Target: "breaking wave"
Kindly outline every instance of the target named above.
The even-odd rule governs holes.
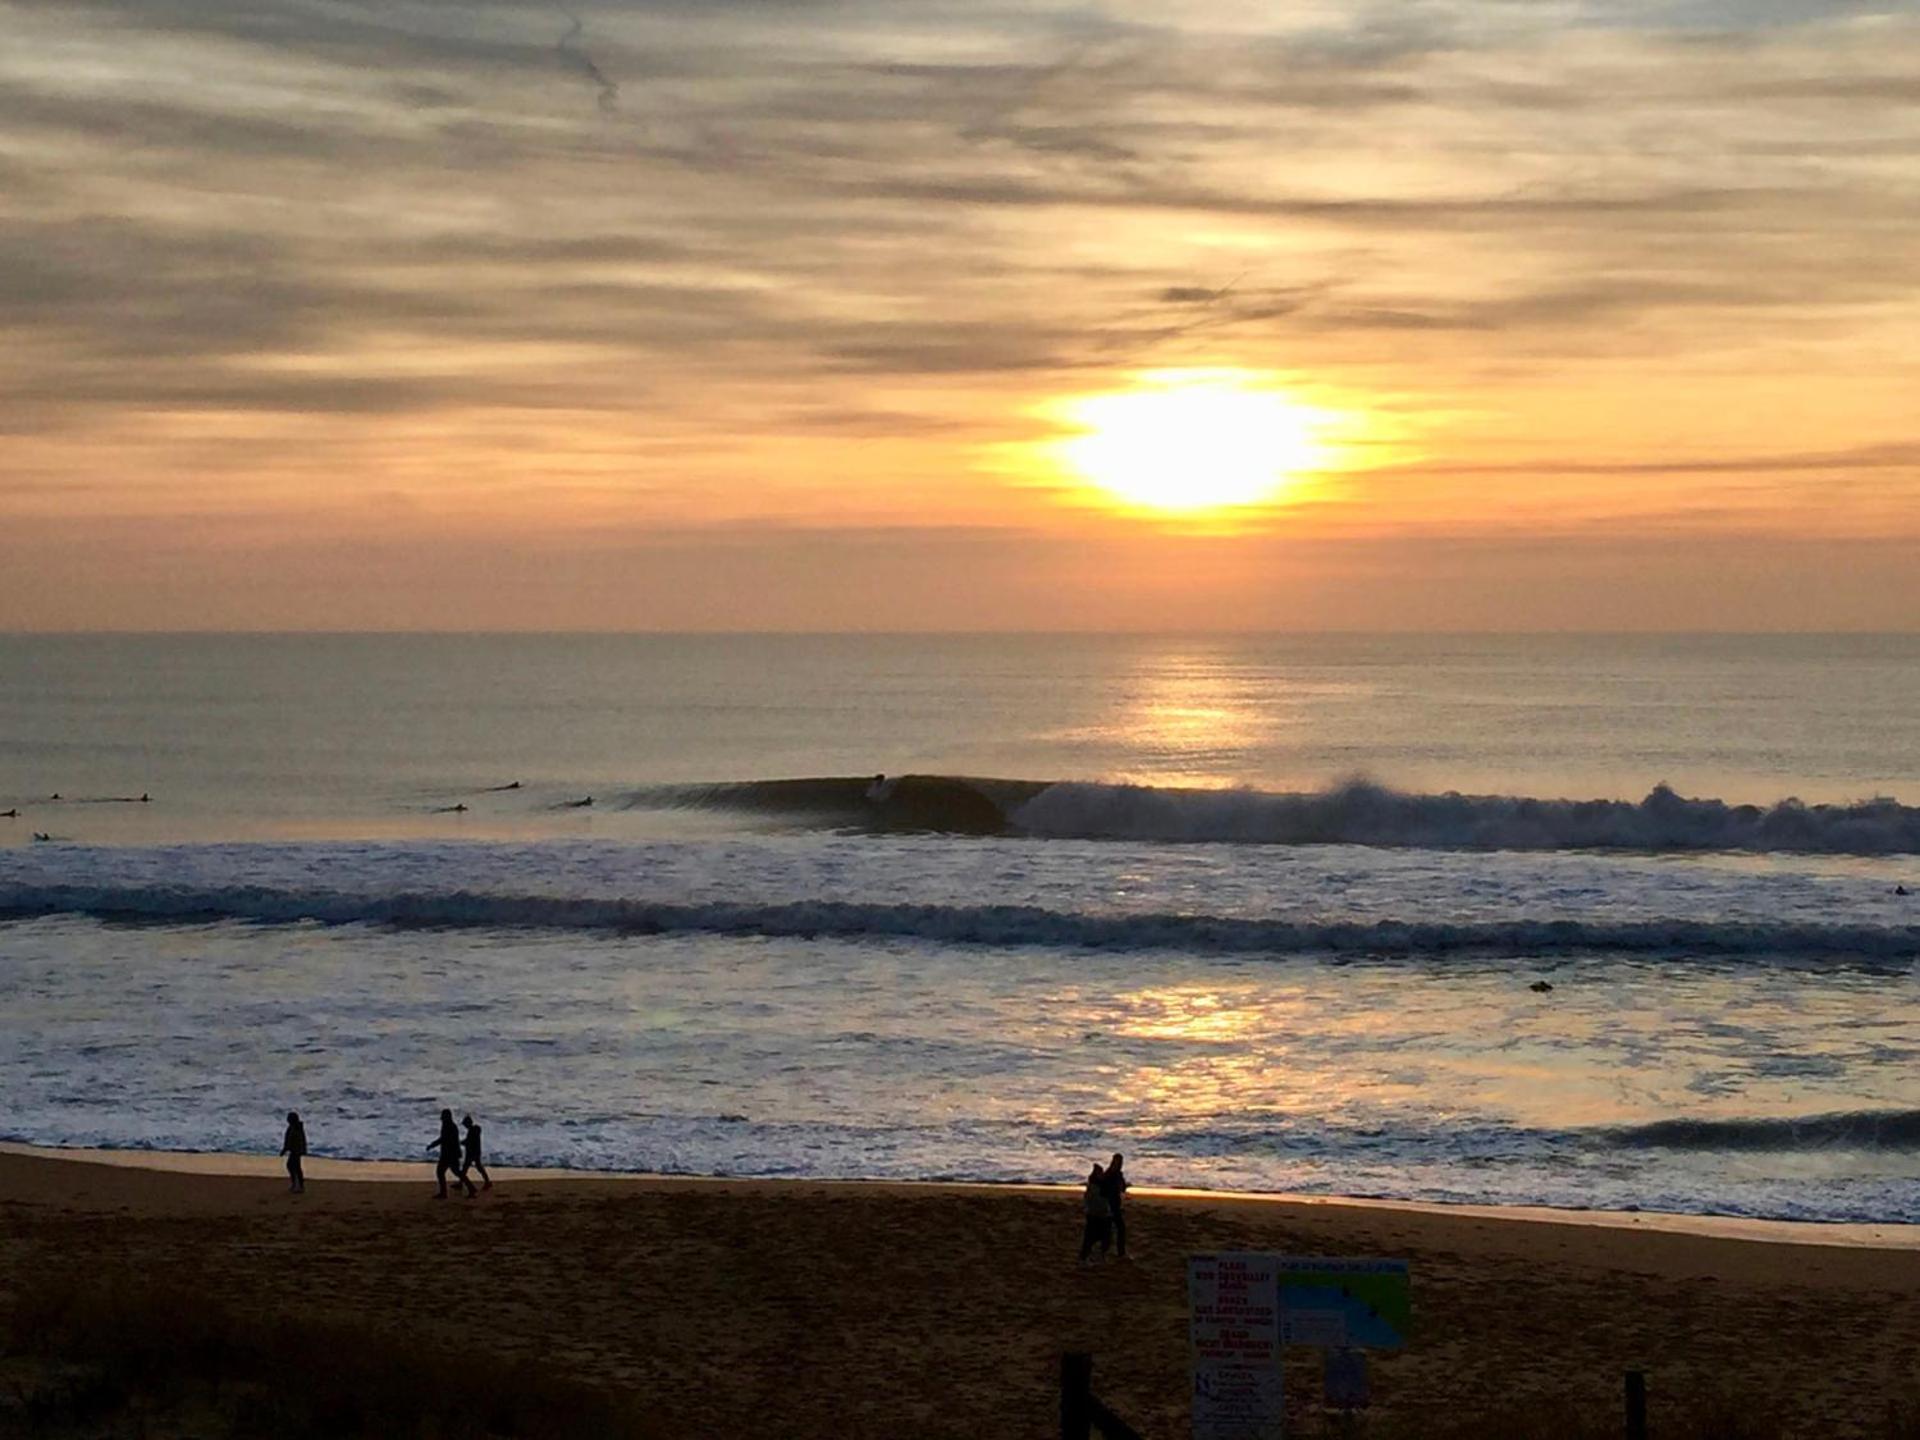
[[[1346,844],[1411,848],[1539,850],[1575,849],[1776,851],[1816,853],[1883,854],[1920,852],[1920,808],[1884,798],[1846,805],[1807,805],[1791,799],[1766,807],[1684,797],[1661,785],[1640,802],[1406,793],[1361,781],[1315,794],[1279,794],[1249,791],[1204,792],[1065,783],[1048,787],[1014,812],[1016,827],[1036,835],[1145,840],[1196,840],[1280,844]]]
[[[754,813],[779,822],[862,830],[1085,839],[1297,845],[1329,844],[1452,850],[1543,850],[1716,851],[1877,855],[1920,854],[1920,808],[1882,797],[1848,804],[1807,804],[1792,798],[1765,807],[1686,797],[1661,784],[1640,801],[1546,799],[1521,796],[1410,793],[1362,780],[1311,793],[1165,788],[1124,784],[908,776],[880,783],[868,776],[669,787],[628,796],[632,806],[684,806]]]
[[[518,895],[461,891],[373,894],[250,886],[0,886],[0,917],[23,918],[75,914],[110,920],[176,924],[218,921],[376,925],[409,928],[549,929],[644,935],[682,933],[845,940],[908,938],[950,944],[1229,954],[1437,955],[1451,953],[1527,956],[1598,952],[1709,957],[1794,956],[1905,962],[1920,956],[1920,927],[1662,919],[1645,921],[1527,920],[1474,922],[1318,921],[1176,913],[1112,914],[1059,911],[1029,905],[961,905],[814,901],[779,903],[676,903],[629,899]]]
[[[1920,1150],[1920,1110],[1835,1112],[1799,1118],[1672,1119],[1604,1132],[1611,1143],[1628,1148],[1760,1152],[1837,1149]]]

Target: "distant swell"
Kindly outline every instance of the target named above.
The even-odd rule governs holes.
[[[1348,955],[1473,953],[1522,956],[1605,951],[1655,955],[1855,957],[1904,961],[1920,954],[1920,926],[1825,925],[1698,921],[1317,922],[1168,913],[1090,914],[1016,905],[891,904],[820,901],[773,904],[687,903],[461,892],[367,894],[251,887],[97,886],[0,886],[0,915],[14,918],[76,914],[114,920],[172,923],[230,920],[270,923],[368,924],[422,928],[532,928],[632,934],[690,933],[846,940],[908,938],[963,945],[1034,946],[1136,951],[1164,949],[1204,954],[1329,953]]]
[[[1885,797],[1848,804],[1806,804],[1791,798],[1766,807],[1684,796],[1662,784],[1640,801],[1543,799],[1519,796],[1407,793],[1362,780],[1313,793],[1181,789],[1119,784],[906,776],[876,788],[873,777],[756,781],[650,790],[629,797],[629,805],[711,808],[758,814],[773,822],[860,830],[1107,840],[1305,845],[1330,844],[1448,850],[1577,850],[1782,852],[1873,855],[1920,854],[1920,809]]]
[[[1794,1119],[1674,1119],[1605,1132],[1612,1143],[1625,1147],[1704,1151],[1718,1150],[1763,1152],[1834,1149],[1920,1150],[1920,1110],[1834,1113]]]

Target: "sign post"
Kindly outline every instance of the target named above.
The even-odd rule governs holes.
[[[1364,1352],[1344,1347],[1326,1350],[1323,1363],[1323,1402],[1330,1408],[1349,1413],[1370,1406],[1370,1396]]]
[[[1280,1354],[1279,1257],[1261,1253],[1221,1253],[1190,1256],[1188,1267],[1193,1384],[1192,1413],[1194,1440],[1284,1440],[1284,1403]]]

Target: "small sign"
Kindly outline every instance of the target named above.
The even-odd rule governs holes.
[[[1192,1355],[1194,1440],[1284,1440],[1284,1401],[1280,1371],[1279,1256],[1254,1252],[1196,1255],[1189,1258],[1190,1341]]]
[[[1397,1260],[1278,1257],[1283,1344],[1332,1348],[1399,1348],[1405,1345],[1411,1326],[1410,1276],[1408,1262]]]
[[[1370,1403],[1366,1360],[1364,1351],[1345,1348],[1332,1348],[1325,1352],[1323,1372],[1324,1402],[1328,1407],[1347,1411],[1367,1408]]]

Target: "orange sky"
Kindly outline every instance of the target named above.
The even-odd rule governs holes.
[[[1052,3],[605,0],[577,5],[286,0],[0,0],[0,628],[1914,628],[1920,601],[1920,17],[1844,0],[1356,0]],[[1122,510],[1062,458],[1087,400],[1222,371],[1247,390],[1339,416],[1338,436],[1268,504],[1176,517]],[[1165,447],[1202,485],[1208,444]]]

